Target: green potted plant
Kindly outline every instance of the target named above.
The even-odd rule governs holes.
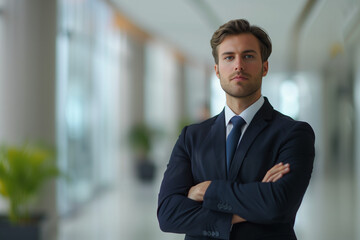
[[[54,152],[48,148],[27,144],[20,146],[0,146],[0,193],[4,198],[8,200],[9,206],[8,216],[0,218],[0,239],[11,239],[15,240],[20,239],[41,239],[41,230],[38,223],[42,220],[40,215],[36,215],[30,214],[29,209],[32,202],[36,199],[43,184],[48,180],[59,175],[59,170],[56,164],[55,156]]]
[[[153,180],[155,175],[155,164],[151,159],[149,155],[152,148],[152,139],[155,133],[155,131],[147,125],[143,123],[139,123],[134,125],[129,132],[129,143],[132,150],[135,156],[136,161],[135,162],[135,167],[136,175],[141,181],[145,182],[149,182]]]

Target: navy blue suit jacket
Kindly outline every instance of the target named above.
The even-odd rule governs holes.
[[[218,115],[201,123],[188,126],[184,128],[175,145],[161,185],[158,202],[158,218],[161,229],[166,232],[185,233],[185,239],[230,239],[253,240],[257,239],[278,240],[296,239],[293,227],[296,214],[308,185],[312,171],[315,152],[314,147],[315,135],[309,124],[294,120],[274,110],[266,98],[264,104],[254,117],[244,134],[232,160],[229,175],[226,170],[226,135],[224,110]],[[290,163],[290,172],[274,183],[265,183],[261,182],[267,171],[279,162]],[[207,180],[212,181],[205,194],[203,202],[197,202],[187,198],[188,191],[192,186]],[[243,217],[247,222],[230,225],[233,213]]]

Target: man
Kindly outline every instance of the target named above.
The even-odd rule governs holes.
[[[268,58],[271,53],[271,40],[260,27],[252,26],[245,20],[233,20],[221,26],[214,34],[211,40],[211,44],[215,61],[215,72],[226,95],[226,106],[220,114],[201,123],[185,127],[175,145],[160,189],[158,207],[158,220],[163,231],[186,234],[186,240],[211,239],[241,239],[292,240],[296,238],[293,228],[296,214],[310,180],[314,157],[314,134],[312,129],[307,123],[294,120],[274,110],[267,99],[261,95],[262,78],[268,73]]]

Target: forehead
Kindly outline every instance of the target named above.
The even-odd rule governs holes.
[[[226,52],[241,52],[245,51],[252,50],[258,53],[260,53],[260,46],[259,41],[253,34],[249,33],[241,33],[243,34],[232,35],[225,37],[223,41],[218,45],[218,51],[219,55]]]

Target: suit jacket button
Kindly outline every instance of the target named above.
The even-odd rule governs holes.
[[[214,236],[216,235],[214,231],[213,231],[211,235],[212,237],[216,237]]]
[[[208,231],[207,236],[211,236],[211,231]]]
[[[223,207],[224,206],[220,203],[217,205],[218,209],[222,209]]]

